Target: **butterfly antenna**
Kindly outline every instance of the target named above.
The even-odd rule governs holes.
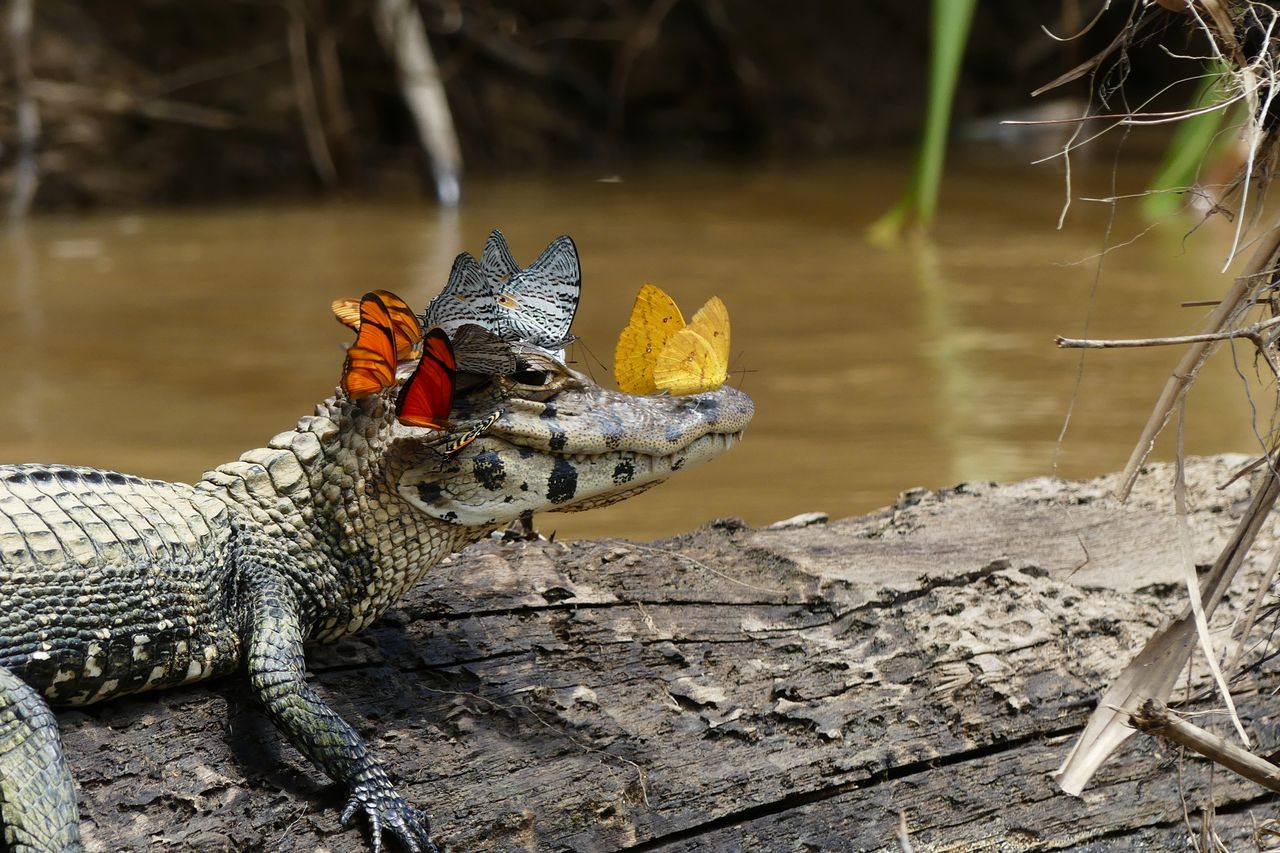
[[[609,373],[608,366],[598,357],[594,353],[581,339],[574,341],[573,346],[580,346],[586,356],[582,363],[593,382],[597,382],[592,366],[592,362],[598,364],[605,374]]]
[[[750,369],[743,367],[734,368],[730,367],[730,372],[739,375],[739,381],[737,386],[739,390],[744,390],[744,387],[746,374],[758,372],[756,369]],[[741,362],[743,358],[741,351],[734,360],[736,362]]]

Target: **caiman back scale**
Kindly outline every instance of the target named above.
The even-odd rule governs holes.
[[[13,851],[64,851],[80,849],[74,787],[49,706],[83,705],[125,694],[245,671],[272,720],[296,747],[349,791],[343,824],[359,811],[368,817],[375,851],[386,829],[409,850],[433,850],[426,816],[401,798],[364,742],[306,683],[303,644],[340,638],[372,623],[441,558],[529,511],[586,509],[623,499],[730,447],[754,413],[749,398],[732,388],[683,397],[636,397],[605,390],[554,360],[476,384],[454,399],[459,419],[503,408],[502,416],[487,433],[452,456],[436,451],[440,433],[401,425],[394,416],[394,390],[353,403],[340,394],[263,447],[209,472],[195,485],[173,484],[96,470],[50,465],[0,466],[0,816],[5,844]]]

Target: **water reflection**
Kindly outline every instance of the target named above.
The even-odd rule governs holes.
[[[46,363],[47,325],[42,303],[38,296],[39,273],[35,251],[26,226],[20,221],[8,228],[5,237],[11,262],[8,270],[12,276],[12,313],[0,327],[3,337],[14,342],[17,351],[26,354],[22,362],[28,368],[11,374],[10,388],[14,400],[27,402],[10,407],[12,428],[34,438],[39,432],[42,418],[38,391],[45,381],[44,368]]]
[[[613,344],[640,283],[657,282],[684,306],[721,295],[733,317],[732,378],[757,400],[757,419],[732,454],[628,502],[586,514],[543,516],[539,528],[574,535],[652,536],[684,530],[716,516],[737,515],[759,524],[815,508],[842,516],[887,504],[904,488],[1050,473],[1054,443],[1074,387],[1078,354],[1055,350],[1052,336],[1080,332],[1093,274],[1089,264],[1068,265],[1099,252],[1106,212],[1078,204],[1066,231],[1055,231],[1061,180],[1049,170],[1018,167],[1004,154],[997,162],[959,158],[950,172],[936,241],[884,251],[863,244],[861,230],[900,188],[899,165],[884,160],[766,168],[631,173],[620,184],[572,174],[474,184],[464,208],[447,214],[409,204],[354,204],[34,220],[0,247],[0,291],[6,303],[0,358],[11,370],[0,460],[85,463],[186,482],[293,423],[336,385],[347,335],[328,315],[331,298],[387,287],[420,306],[442,285],[457,251],[479,251],[490,228],[502,227],[519,259],[527,263],[557,233],[572,233],[583,255],[584,289],[572,354],[581,368],[607,384]],[[1093,336],[1135,336],[1193,331],[1206,309],[1179,309],[1179,300],[1211,297],[1226,287],[1217,269],[1231,235],[1204,228],[1183,248],[1182,228],[1164,229],[1107,256]],[[1120,468],[1177,353],[1168,350],[1090,353],[1060,470],[1068,477]],[[1188,443],[1191,452],[1250,449],[1255,444],[1241,387],[1228,358],[1219,357],[1191,397]],[[1120,218],[1114,244],[1146,227]],[[1081,194],[1088,194],[1088,174],[1076,176]]]

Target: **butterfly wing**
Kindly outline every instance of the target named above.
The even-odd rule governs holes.
[[[473,256],[464,252],[457,256],[445,287],[429,304],[422,318],[422,326],[440,326],[450,333],[464,323],[477,323],[489,328],[493,327],[496,309],[493,296],[485,284],[479,264]]]
[[[348,348],[342,381],[342,386],[350,399],[356,400],[376,394],[394,384],[394,374],[386,359],[385,353],[364,347],[353,346]]]
[[[342,386],[350,399],[357,400],[394,386],[397,357],[393,320],[389,310],[377,294],[372,292],[364,295],[360,302],[360,322],[355,343],[348,351],[343,370]]]
[[[396,294],[385,290],[379,290],[374,292],[382,301],[388,312],[392,323],[398,360],[404,361],[411,360],[423,336],[422,328],[417,317],[407,303]]]
[[[724,366],[726,375],[730,352],[730,326],[727,308],[719,297],[712,296],[695,314],[689,324],[690,328],[699,334],[710,343],[718,361]]]
[[[497,300],[500,313],[513,338],[527,341],[546,348],[552,348],[567,337],[579,303],[581,284],[581,267],[575,244],[569,236],[561,236],[552,242],[533,264],[513,275],[509,282],[497,291]]]
[[[658,389],[653,378],[657,357],[669,340],[686,326],[681,313],[672,298],[655,285],[645,284],[641,288],[635,300],[628,325],[621,331],[615,350],[615,378],[620,389],[629,394],[652,394]]]
[[[357,332],[360,324],[360,300],[355,298],[338,298],[331,303],[331,310],[339,322]]]
[[[492,332],[477,324],[467,323],[459,327],[452,337],[452,341],[459,371],[490,376],[497,376],[510,374],[516,370],[516,359],[510,343],[502,340]]]
[[[446,441],[434,448],[445,455],[451,455],[463,449],[491,427],[503,414],[503,409],[497,409],[487,417],[479,421],[463,433],[449,437]]]
[[[691,327],[676,333],[663,347],[657,357],[654,369],[654,383],[658,389],[665,390],[674,395],[694,394],[714,389],[722,385],[727,377],[727,364],[720,359],[712,343]]]
[[[372,291],[382,302],[388,313],[394,334],[397,356],[400,361],[410,360],[423,335],[418,318],[404,301],[395,293],[385,290]],[[361,300],[350,298],[339,298],[331,302],[331,309],[338,321],[351,329],[360,331]]]
[[[456,359],[448,336],[441,328],[432,328],[423,339],[423,354],[416,368],[401,390],[396,407],[396,414],[401,423],[410,426],[438,429],[447,429],[448,415],[452,405],[456,371]]]
[[[520,272],[520,268],[511,253],[505,237],[500,230],[495,229],[488,237],[481,257],[480,268],[487,291],[491,294],[495,294],[503,290],[505,286],[514,276]]]

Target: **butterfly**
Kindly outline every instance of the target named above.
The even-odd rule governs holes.
[[[390,318],[395,341],[397,359],[401,361],[411,360],[423,335],[422,328],[417,317],[407,303],[394,293],[386,290],[376,290],[372,295],[380,299]],[[361,326],[361,307],[364,300],[370,293],[360,300],[349,298],[335,299],[331,304],[331,309],[338,321],[358,332]]]
[[[423,342],[423,354],[417,366],[401,390],[397,400],[396,413],[398,419],[403,425],[438,430],[451,430],[448,415],[452,407],[457,365],[448,335],[438,326],[426,333]],[[487,430],[502,416],[504,410],[498,409],[462,432],[450,435],[432,445],[438,451],[447,455],[452,455],[467,446]]]
[[[375,292],[365,293],[359,302],[357,334],[356,342],[348,349],[342,375],[341,384],[349,399],[358,400],[380,392],[396,384],[396,368],[399,358],[398,339],[408,334],[398,335],[396,328],[397,320],[382,298]]]
[[[457,368],[454,352],[447,333],[435,326],[423,338],[423,354],[412,374],[401,389],[396,406],[396,416],[405,425],[443,430],[449,427],[447,418],[452,406]]]
[[[463,449],[491,427],[503,414],[504,410],[499,408],[486,417],[478,421],[466,431],[458,434],[449,436],[443,443],[434,445],[436,450],[447,455],[451,455]]]
[[[503,340],[528,342],[552,350],[561,349],[570,338],[569,331],[578,306],[581,286],[581,271],[576,247],[569,236],[557,237],[532,265],[523,269],[516,263],[501,232],[495,229],[489,236],[480,262],[467,252],[457,256],[445,287],[429,304],[422,318],[424,324],[441,326],[450,331],[465,323],[475,323],[491,331]]]
[[[489,376],[503,376],[516,372],[517,360],[511,343],[503,340],[482,326],[474,323],[467,323],[460,326],[451,336],[459,371]]]
[[[674,395],[698,393],[718,388],[727,378],[730,343],[730,327],[727,309],[719,297],[713,297],[704,304],[687,326],[678,307],[669,295],[654,285],[644,284],[637,295],[628,324],[620,333],[615,350],[615,376],[620,389],[630,394],[650,394],[662,389]]]

